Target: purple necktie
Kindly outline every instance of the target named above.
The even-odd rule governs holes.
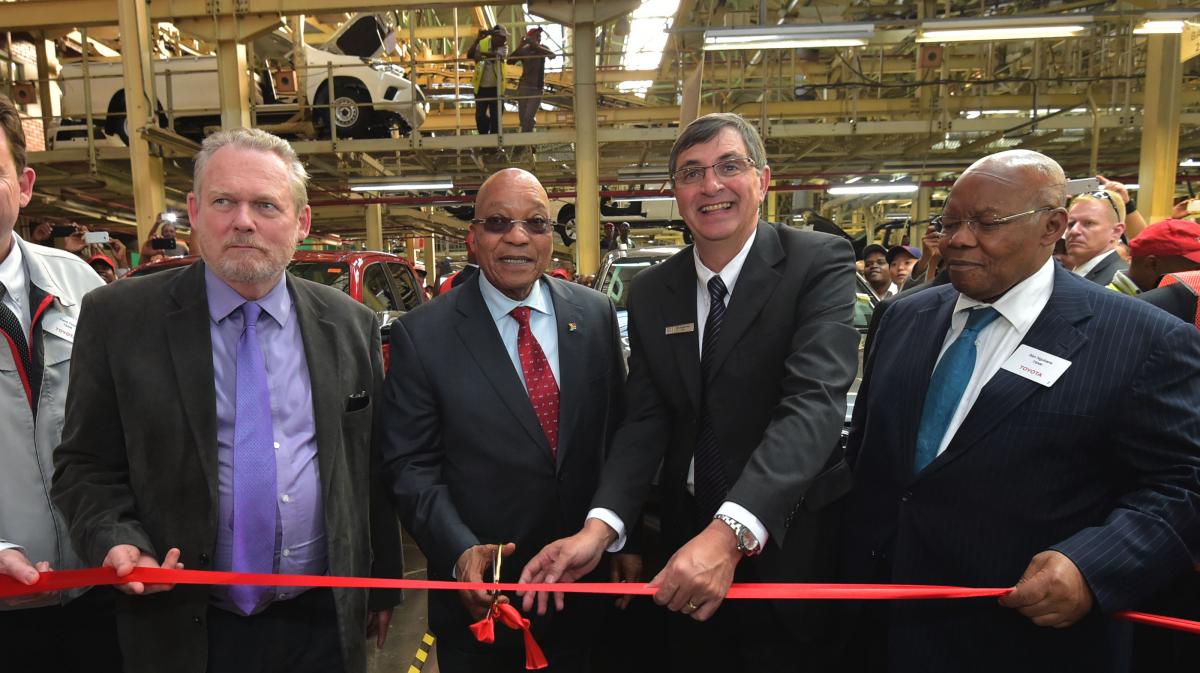
[[[232,568],[233,572],[272,573],[276,535],[276,469],[273,430],[267,374],[258,341],[256,323],[262,309],[257,303],[247,302],[241,306],[244,324],[236,351],[236,402],[233,455],[233,531]],[[268,588],[259,586],[232,586],[231,591],[232,600],[248,616],[254,609]]]

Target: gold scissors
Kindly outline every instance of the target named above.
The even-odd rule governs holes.
[[[501,581],[501,568],[503,544],[497,545],[496,557],[493,566],[493,583],[499,585]],[[497,603],[502,594],[498,588],[492,592],[492,598],[491,605],[489,609],[490,614],[494,610]]]

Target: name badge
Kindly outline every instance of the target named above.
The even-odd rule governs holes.
[[[672,335],[677,334],[690,333],[695,331],[695,323],[687,323],[685,324],[675,325],[666,327],[665,332],[666,335]]]
[[[1001,368],[1047,387],[1052,386],[1070,366],[1071,362],[1059,357],[1026,345],[1021,345],[1007,361],[1003,364]]]
[[[76,330],[76,320],[67,316],[60,316],[49,322],[43,322],[43,331],[53,334],[69,342],[73,343]]]

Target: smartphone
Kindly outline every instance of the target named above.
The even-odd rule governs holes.
[[[156,237],[151,239],[151,248],[157,250],[168,250],[176,247],[176,241],[175,237],[167,238]]]
[[[1066,195],[1072,196],[1100,191],[1102,188],[1098,179],[1094,177],[1088,178],[1074,179],[1066,181]]]
[[[54,225],[52,228],[52,238],[63,238],[68,237],[76,233],[76,227],[72,225]]]
[[[110,242],[110,236],[109,232],[102,232],[87,232],[84,236],[84,242],[89,245],[94,244],[106,244]]]

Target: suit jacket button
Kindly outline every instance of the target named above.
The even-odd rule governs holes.
[[[911,499],[912,495],[911,491],[903,494],[900,500],[902,503],[906,503]]]
[[[193,623],[197,624],[201,624],[202,620],[200,616],[194,616],[193,619]]]
[[[203,552],[199,554],[199,564],[202,566],[207,566],[209,563],[209,555]]]

